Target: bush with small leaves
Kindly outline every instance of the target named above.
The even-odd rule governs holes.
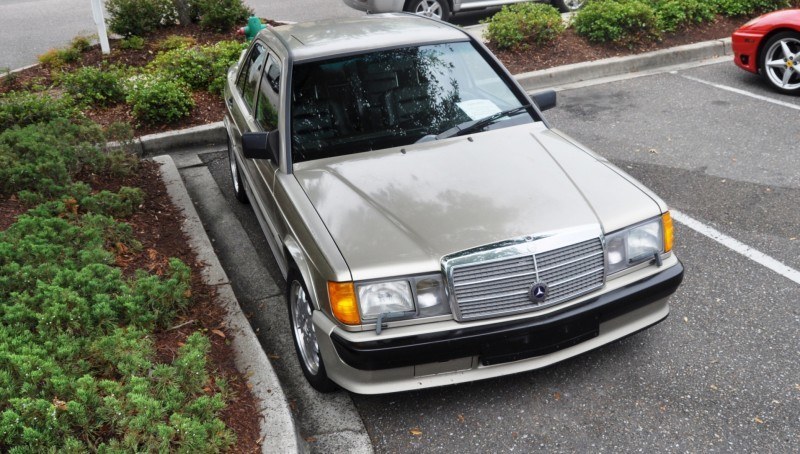
[[[118,41],[118,46],[120,49],[131,50],[142,50],[145,46],[145,39],[142,37],[133,35],[122,39]]]
[[[549,5],[534,3],[519,3],[503,7],[500,12],[491,17],[487,22],[487,38],[501,49],[517,47],[526,42],[543,43],[551,41],[564,31],[565,27],[557,9]]]
[[[123,102],[125,95],[120,79],[126,74],[126,68],[116,67],[107,67],[101,68],[89,66],[84,66],[72,72],[64,73],[58,76],[59,82],[76,101],[83,104],[91,104],[108,105]]]
[[[196,90],[201,89],[221,93],[228,68],[237,61],[241,53],[246,47],[248,43],[237,41],[221,41],[211,45],[179,48],[159,53],[147,67],[154,74],[160,74],[164,77],[176,78]]]
[[[800,6],[800,2],[787,0],[708,0],[711,4],[715,5],[718,11],[725,16],[744,16],[772,11],[793,6],[797,7]]]
[[[244,22],[254,11],[245,5],[242,0],[196,0],[195,5],[200,17],[200,22],[201,26],[219,31],[229,31],[236,25]]]
[[[126,102],[132,106],[133,113],[137,120],[149,124],[155,124],[170,123],[187,116],[195,104],[189,86],[181,80],[174,80],[158,74],[142,74],[133,77],[127,81],[127,93]]]
[[[127,36],[135,35],[140,36],[150,32],[158,28],[175,22],[175,11],[171,0],[107,0],[105,5],[109,14],[108,23],[110,30],[120,35]]]
[[[197,89],[206,88],[212,76],[212,60],[201,48],[197,47],[191,48],[179,48],[172,50],[158,53],[154,59],[148,64],[148,68],[153,71],[164,75],[164,77],[174,78],[183,82],[193,89]]]
[[[55,68],[58,68],[68,63],[75,63],[80,57],[80,51],[71,47],[61,49],[52,49],[37,57],[41,64]]]
[[[689,24],[707,22],[712,21],[716,16],[716,6],[712,3],[705,0],[654,0],[653,3],[661,31],[670,32]]]
[[[80,52],[85,52],[91,49],[92,45],[90,37],[85,36],[81,35],[77,35],[71,40],[70,47]]]
[[[179,49],[189,48],[196,45],[196,39],[190,36],[171,35],[156,43],[155,47],[161,51],[169,51]]]
[[[607,42],[614,43],[619,45],[632,44],[636,42],[653,40],[659,37],[659,25],[657,16],[652,6],[645,0],[596,0],[590,2],[574,16],[574,26],[577,33],[585,37],[590,41],[602,43]]]

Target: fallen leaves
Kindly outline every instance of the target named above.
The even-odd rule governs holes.
[[[226,337],[225,333],[218,329],[212,329],[211,332],[216,335],[222,338],[226,338]]]
[[[56,397],[53,398],[52,404],[59,410],[66,411],[67,409],[67,405],[65,401],[60,400]]]

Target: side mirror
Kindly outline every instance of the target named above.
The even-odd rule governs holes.
[[[557,96],[555,90],[545,90],[547,91],[538,92],[531,95],[532,98],[536,105],[539,107],[540,111],[545,111],[550,109],[556,107],[557,103]]]
[[[242,134],[242,148],[244,157],[248,159],[271,159],[275,164],[279,164],[279,132],[276,130],[271,132],[248,132]]]

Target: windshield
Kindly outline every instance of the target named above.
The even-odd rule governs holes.
[[[520,100],[504,80],[469,41],[453,43],[395,49],[296,65],[293,72],[291,119],[293,161],[297,162],[410,144],[425,139],[435,140],[436,136],[459,126],[490,117],[496,117],[480,124],[481,130],[501,127],[533,121],[531,109],[515,109],[528,104],[526,100]],[[514,114],[497,115],[506,111]]]

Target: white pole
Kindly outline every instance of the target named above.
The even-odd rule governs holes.
[[[110,47],[105,24],[103,12],[103,6],[101,0],[91,0],[93,18],[98,28],[98,36],[103,54],[110,54]]]

